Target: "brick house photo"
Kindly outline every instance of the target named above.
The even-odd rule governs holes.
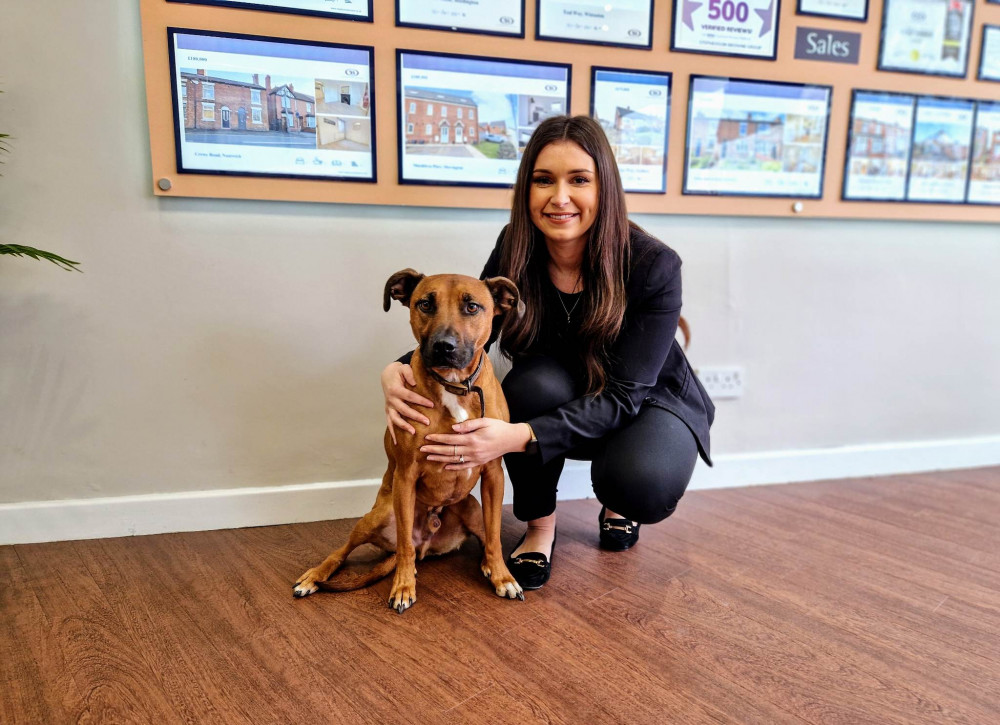
[[[259,74],[253,74],[250,82],[227,79],[211,75],[204,69],[193,71],[182,70],[180,88],[184,129],[194,130],[220,130],[269,131],[269,116],[267,107],[264,103],[265,86],[259,84]]]
[[[470,94],[458,93],[447,93],[423,89],[407,88],[404,97],[404,110],[406,118],[406,131],[405,136],[407,145],[440,144],[451,144],[455,145],[474,144],[479,142],[478,105]]]
[[[265,79],[268,115],[270,122],[270,130],[294,133],[316,133],[315,99],[313,96],[295,90],[294,83],[288,82],[273,88],[271,86],[271,78],[269,74]]]

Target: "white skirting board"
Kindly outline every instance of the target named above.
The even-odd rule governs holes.
[[[0,545],[208,530],[282,524],[361,516],[370,509],[381,481],[369,480],[68,500],[0,504]],[[980,467],[1000,465],[1000,436],[973,439],[873,445],[716,456],[714,469],[698,463],[689,490],[719,488]],[[558,497],[567,500],[592,497],[588,463],[571,461],[565,466]],[[509,482],[504,502],[512,501]]]

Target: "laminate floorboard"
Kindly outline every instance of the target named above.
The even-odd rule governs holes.
[[[597,546],[596,500],[561,502],[553,579],[522,602],[498,599],[479,572],[480,546],[471,540],[453,555],[418,562],[418,602],[401,616],[386,607],[391,577],[358,591],[293,599],[292,583],[346,538],[354,519],[246,529],[0,547],[0,723],[49,724],[75,723],[283,723],[293,719],[327,723],[761,723],[986,724],[1000,717],[1000,467],[913,475],[689,492],[665,523],[643,527],[639,544],[627,553],[602,552]],[[524,527],[504,510],[503,550],[511,550]],[[366,568],[381,555],[365,546],[351,557],[350,567]]]

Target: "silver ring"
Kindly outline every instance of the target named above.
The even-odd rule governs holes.
[[[462,454],[459,459],[459,463],[464,463],[464,454]]]

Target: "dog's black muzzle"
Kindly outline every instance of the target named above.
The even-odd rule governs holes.
[[[464,369],[470,365],[473,359],[475,349],[474,345],[462,342],[454,332],[446,330],[435,334],[421,342],[421,355],[425,363],[431,367],[442,368]]]

